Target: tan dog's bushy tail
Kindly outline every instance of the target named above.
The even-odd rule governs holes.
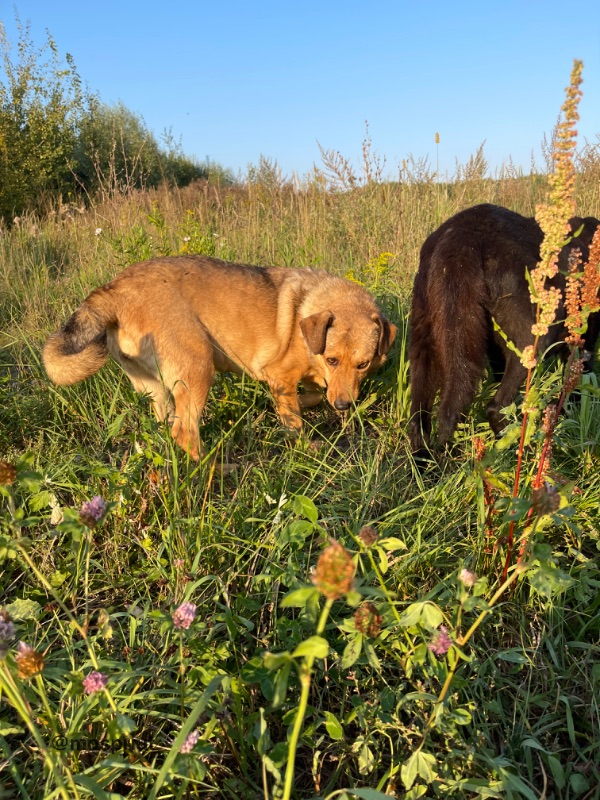
[[[117,322],[116,314],[108,292],[104,287],[93,292],[73,314],[60,331],[50,336],[43,349],[43,362],[49,378],[58,385],[70,385],[88,378],[99,370],[107,361],[108,353],[106,331],[108,326]]]

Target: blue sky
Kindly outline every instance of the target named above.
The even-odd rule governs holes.
[[[579,141],[597,141],[600,130],[600,2],[559,3],[554,0],[503,0],[499,2],[414,2],[353,1],[245,2],[128,0],[88,3],[77,0],[1,0],[0,17],[11,40],[16,41],[15,8],[23,21],[31,21],[33,39],[41,44],[48,28],[62,53],[71,52],[83,81],[107,103],[120,101],[142,116],[157,136],[170,127],[188,155],[215,160],[238,173],[263,155],[276,160],[285,175],[307,173],[320,158],[317,142],[359,164],[366,120],[375,151],[385,157],[390,176],[408,155],[428,160],[450,176],[485,141],[484,153],[493,172],[509,157],[528,172],[532,153],[541,165],[540,142],[556,123],[574,57],[584,61],[584,78]],[[435,132],[441,135],[436,153]]]

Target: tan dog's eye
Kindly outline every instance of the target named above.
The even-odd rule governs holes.
[[[337,367],[339,364],[339,359],[335,358],[327,358],[326,361],[329,366],[333,367]]]
[[[363,370],[367,368],[369,366],[370,362],[371,361],[366,361],[364,362],[363,362],[357,366],[357,370]]]

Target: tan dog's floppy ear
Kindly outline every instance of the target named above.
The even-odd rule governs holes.
[[[319,312],[300,320],[300,325],[302,333],[312,353],[316,355],[320,355],[325,351],[327,330],[334,320],[334,316],[332,312],[328,311]]]
[[[383,356],[389,351],[395,339],[397,332],[397,327],[383,316],[376,315],[373,317],[380,327],[380,333],[378,345],[378,355]]]

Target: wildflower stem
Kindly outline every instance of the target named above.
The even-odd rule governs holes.
[[[482,611],[465,634],[456,640],[456,644],[461,647],[465,645],[501,597],[520,574],[520,570],[515,569],[509,578],[503,581],[501,585],[489,601],[487,608]],[[431,713],[425,726],[420,744],[418,749],[421,749],[424,744],[429,731],[433,723],[437,709],[443,702],[450,688],[452,681],[461,662],[457,656],[454,656],[454,661],[447,675],[441,690]]]
[[[290,800],[293,784],[296,753],[308,702],[314,658],[312,655],[306,655],[299,668],[301,687],[301,694],[297,712],[289,742],[288,756],[286,768],[284,788],[282,800]],[[324,630],[334,599],[327,598],[321,613],[316,630],[316,635],[321,635]]]
[[[86,645],[91,663],[94,669],[99,671],[99,664],[92,647],[91,647],[87,633],[66,605],[60,596],[37,568],[29,556],[27,552],[22,546],[18,545],[19,554],[25,563],[33,573],[38,580],[61,608],[69,620],[74,629],[78,631]],[[118,710],[110,692],[104,690],[114,714],[118,714]]]
[[[40,752],[44,755],[44,760],[56,783],[58,793],[65,800],[78,800],[80,795],[70,770],[64,763],[60,755],[56,758],[48,748],[34,720],[30,707],[24,698],[9,669],[7,664],[4,660],[0,665],[0,684],[8,700],[25,724],[33,737]],[[68,785],[68,791],[60,768],[65,771]],[[50,712],[50,720],[55,720]],[[54,732],[54,723],[52,727]]]

